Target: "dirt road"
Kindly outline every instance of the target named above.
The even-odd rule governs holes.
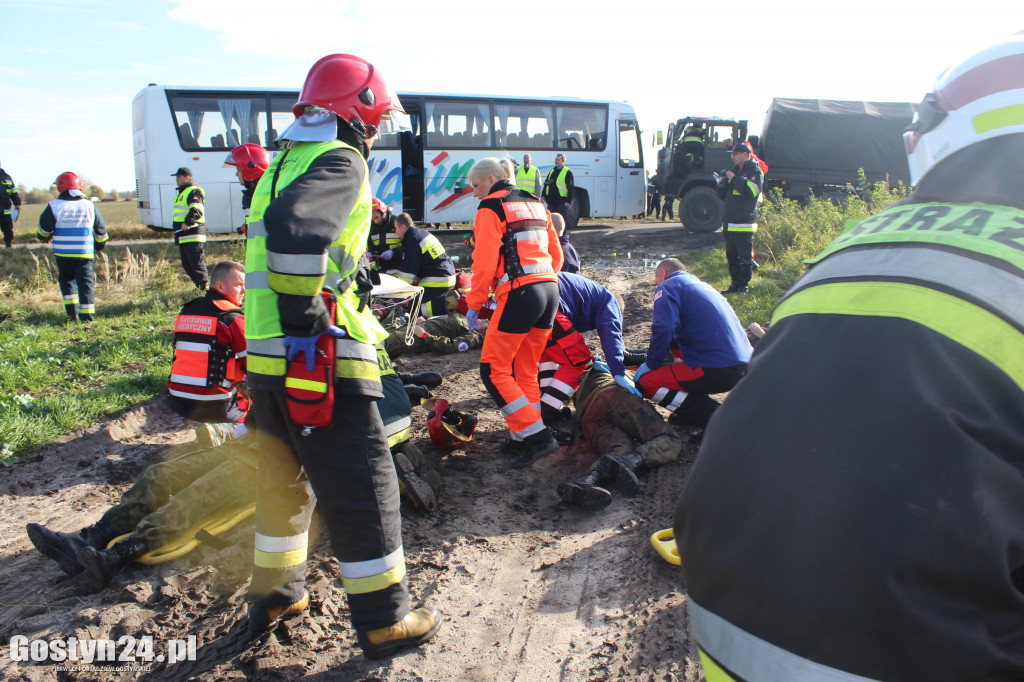
[[[445,489],[435,514],[404,513],[404,542],[414,601],[426,600],[447,615],[448,624],[429,644],[378,663],[362,658],[347,622],[339,571],[323,537],[316,542],[307,580],[313,599],[309,612],[282,625],[262,645],[243,649],[236,644],[252,553],[252,522],[243,522],[224,537],[233,544],[219,551],[203,546],[182,559],[155,567],[132,565],[106,591],[94,593],[33,550],[23,529],[26,523],[39,522],[59,530],[73,530],[96,521],[165,444],[191,438],[191,429],[157,400],[137,407],[122,417],[54,442],[31,460],[0,471],[0,676],[7,679],[44,680],[198,679],[447,680],[699,680],[701,674],[695,646],[688,634],[685,593],[677,572],[651,549],[649,535],[671,525],[674,507],[691,462],[682,460],[645,474],[643,492],[633,499],[616,494],[612,506],[598,514],[565,507],[555,495],[556,483],[584,472],[594,459],[580,439],[525,470],[507,470],[498,447],[505,425],[479,382],[479,350],[453,356],[406,356],[397,361],[400,371],[438,370],[446,381],[434,393],[481,417],[476,436],[465,450],[444,454],[430,447],[423,410],[414,410],[414,440],[442,473]],[[714,243],[718,235],[684,236],[678,227],[620,226],[576,231],[572,240],[584,258],[584,274],[626,298],[626,347],[647,347],[653,289],[653,259]],[[54,663],[12,662],[7,643],[18,634],[28,639],[153,637],[155,654],[164,651],[167,642],[195,635],[198,661],[140,663],[149,670],[106,670],[100,662],[59,671]],[[687,444],[683,460],[693,460],[697,448]],[[468,249],[452,246],[449,252],[467,258]]]

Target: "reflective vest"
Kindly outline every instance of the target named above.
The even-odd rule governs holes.
[[[203,202],[205,202],[205,191],[197,185],[189,184],[176,194],[173,204],[173,215],[172,220],[175,231],[181,230],[176,235],[177,244],[194,243],[206,243],[205,224],[205,207],[201,207],[202,213],[196,222],[195,226],[184,228],[184,221],[191,208],[187,201],[189,196],[194,189],[199,191]]]
[[[569,170],[568,166],[563,166],[561,169],[553,168],[549,172],[546,182],[550,183],[553,181],[556,188],[560,196],[564,198],[568,198],[568,190],[566,182],[566,178]]]
[[[515,188],[500,197],[490,197],[481,202],[480,209],[491,209],[504,225],[501,250],[504,272],[492,286],[497,297],[512,288],[511,282],[525,275],[542,275],[538,277],[532,277],[530,281],[558,281],[552,265],[552,259],[548,249],[548,214],[544,202]]]
[[[237,386],[245,377],[238,361],[246,355],[244,350],[240,353],[217,339],[218,325],[229,325],[242,311],[233,303],[225,299],[214,299],[202,297],[193,300],[186,304],[176,319],[174,330],[174,356],[170,377],[166,384],[171,395],[184,399],[199,401],[216,401],[232,399],[237,391]]]
[[[263,220],[267,208],[277,193],[303,174],[319,156],[333,150],[348,149],[361,154],[348,144],[337,140],[325,142],[298,142],[274,158],[254,194],[248,223],[246,255],[246,292],[245,303],[249,382],[284,387],[286,355],[278,308],[278,293],[314,297],[326,286],[336,291],[338,304],[334,323],[346,331],[346,337],[336,339],[336,390],[347,393],[381,395],[380,377],[375,344],[388,337],[368,306],[362,306],[352,282],[365,253],[371,221],[372,207],[368,168],[363,160],[363,179],[359,197],[339,238],[331,244],[326,254],[279,254],[266,251],[267,228]]]
[[[56,220],[56,224],[52,235],[53,253],[56,256],[89,259],[94,259],[94,239],[93,228],[95,221],[95,206],[86,198],[72,200],[52,199],[48,204]]]
[[[536,166],[532,166],[528,169],[523,166],[519,166],[516,171],[516,183],[518,189],[532,193],[536,192],[539,170]]]

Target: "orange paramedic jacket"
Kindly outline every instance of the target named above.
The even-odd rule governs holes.
[[[534,234],[543,229],[547,232],[542,239],[517,239],[520,263],[524,266],[548,265],[552,271],[525,274],[515,279],[515,286],[544,281],[557,281],[557,274],[563,264],[563,254],[559,239],[544,203],[533,195],[517,189],[507,180],[498,180],[492,191],[481,203],[474,221],[473,277],[471,290],[467,294],[468,309],[479,310],[485,304],[490,290],[494,290],[496,298],[500,301],[514,285],[511,281],[499,282],[505,275],[502,239],[510,221],[514,228],[536,226]]]

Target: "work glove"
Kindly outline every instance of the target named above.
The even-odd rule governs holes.
[[[467,322],[471,330],[472,329],[478,329],[477,325],[479,318],[480,313],[479,308],[475,310],[471,309],[467,311],[466,316]]]
[[[595,358],[593,361],[593,369],[599,372],[609,374],[611,373],[610,368],[604,361],[599,358]]]
[[[394,254],[393,249],[388,249],[379,256],[381,260],[391,260]]]
[[[328,334],[334,337],[340,338],[346,336],[346,331],[335,325],[330,325],[325,332],[317,335],[305,337],[285,336],[283,344],[287,352],[286,360],[290,362],[294,360],[300,353],[304,353],[306,358],[307,371],[313,371],[315,366],[316,354],[316,344],[319,338],[324,334]]]
[[[642,375],[650,371],[650,368],[643,362],[637,369],[634,375],[633,383],[638,383]]]
[[[630,380],[623,375],[615,375],[613,378],[617,384],[631,393],[642,398],[641,394]]]
[[[17,222],[20,215],[20,209],[17,207],[13,207],[11,214],[12,220],[15,224]]]

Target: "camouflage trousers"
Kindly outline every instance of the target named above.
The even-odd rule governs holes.
[[[258,452],[251,446],[254,440],[251,434],[238,440],[196,450],[187,448],[185,453],[148,467],[133,486],[123,495],[119,503],[107,511],[102,518],[119,534],[132,533],[154,548],[169,542],[205,519],[228,510],[245,507],[255,501]]]
[[[584,438],[591,449],[599,457],[606,454],[624,454],[638,450],[643,452],[649,466],[657,466],[677,459],[681,451],[682,441],[673,429],[652,405],[617,385],[609,385],[596,390],[588,399],[581,414],[577,414]]]
[[[448,315],[425,320],[419,324],[427,334],[426,338],[415,337],[412,346],[407,346],[404,342],[404,326],[390,331],[389,337],[385,342],[385,347],[389,356],[393,358],[410,353],[423,353],[452,354],[480,347],[482,342],[480,336],[471,332],[464,316],[456,312]]]

